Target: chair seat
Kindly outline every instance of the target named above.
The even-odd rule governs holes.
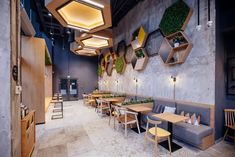
[[[120,122],[124,123],[128,122],[126,123],[130,122],[135,121],[137,120],[133,117],[127,116],[127,121],[125,121],[125,115],[121,115],[123,116],[120,116],[116,119]]]
[[[171,135],[171,133],[166,130],[165,130],[161,128],[157,127],[157,137],[166,137]],[[150,134],[154,135],[155,137],[155,127],[153,127],[149,129]]]

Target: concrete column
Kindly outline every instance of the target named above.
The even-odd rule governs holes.
[[[0,156],[5,157],[21,157],[21,147],[20,116],[20,103],[19,95],[15,95],[15,88],[18,83],[14,81],[11,75],[12,67],[17,64],[18,53],[20,49],[19,48],[20,23],[19,18],[19,0],[0,0],[0,13],[1,17],[0,24],[0,74],[0,130]]]

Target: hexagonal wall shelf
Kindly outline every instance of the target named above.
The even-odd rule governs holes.
[[[132,39],[131,44],[133,49],[136,50],[140,49],[140,48],[144,47],[146,39],[147,39],[147,33],[142,26],[136,30],[132,35]]]
[[[118,57],[115,62],[115,66],[116,72],[120,74],[124,73],[125,69],[126,69],[126,65],[124,57]]]
[[[126,52],[124,57],[127,64],[131,63],[132,59],[133,58],[135,54],[134,55],[134,51],[131,45],[130,45],[126,47]]]
[[[185,62],[186,59],[193,46],[193,45],[189,40],[185,34],[183,32],[179,31],[169,36],[165,37],[160,48],[159,53],[160,56],[165,64],[170,65],[180,64],[184,62]]]
[[[156,56],[158,53],[164,37],[163,36],[160,30],[161,29],[158,29],[154,31],[149,34],[147,38],[145,48],[149,57]]]
[[[117,48],[117,53],[119,57],[123,57],[125,55],[126,51],[126,42],[123,40],[119,42]]]
[[[169,35],[182,30],[186,30],[185,29],[189,21],[192,14],[192,9],[182,0],[177,0],[177,1],[165,10],[164,14],[160,23],[159,27],[164,35],[165,36],[169,36]]]
[[[148,56],[144,48],[142,48],[140,49],[136,51],[135,50],[135,54],[134,57],[133,57],[131,62],[132,62],[133,69],[139,71],[143,70],[146,66],[148,61]]]

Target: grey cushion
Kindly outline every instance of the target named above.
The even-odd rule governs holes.
[[[196,114],[201,116],[200,121],[200,123],[206,125],[210,125],[210,108],[206,108],[198,106],[193,106],[189,104],[190,105],[184,104],[178,104],[177,102],[177,108],[176,113],[179,114],[180,114],[181,111],[183,111],[186,113],[184,114],[189,113],[191,114],[196,113]]]
[[[213,130],[211,127],[205,125],[195,126],[187,123],[181,122],[179,123],[174,124],[173,129],[173,133],[175,137],[185,141],[186,142],[191,143],[189,144],[197,145],[201,144],[202,140],[202,138],[207,136],[211,134],[212,134]]]

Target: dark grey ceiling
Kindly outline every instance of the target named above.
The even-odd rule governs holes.
[[[44,5],[44,0],[34,0],[35,2],[36,10],[38,14],[39,19],[41,23],[41,27],[44,32],[49,35],[51,30],[53,30],[55,36],[61,36],[65,34],[66,32],[65,28],[54,18],[48,15],[48,11]],[[118,23],[137,3],[144,0],[110,0],[111,2],[112,24],[114,28]]]

